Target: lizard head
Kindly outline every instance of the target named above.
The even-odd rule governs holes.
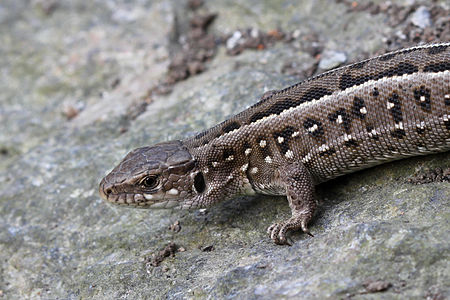
[[[198,168],[196,160],[195,160],[181,141],[173,141],[171,142],[162,143],[149,147],[138,148],[128,153],[124,159],[105,177],[102,180],[99,187],[99,192],[102,197],[109,202],[116,204],[141,207],[146,208],[163,208],[178,207],[182,206],[184,200],[191,201],[203,193],[206,187],[205,180],[202,173]]]

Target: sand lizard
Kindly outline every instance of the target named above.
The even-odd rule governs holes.
[[[450,145],[450,42],[399,50],[330,71],[284,89],[267,93],[253,106],[208,130],[182,141],[171,141],[133,150],[101,181],[99,190],[102,197],[112,203],[139,207],[162,208],[176,207],[189,209],[208,206],[237,195],[259,193],[275,195],[286,195],[292,212],[291,218],[269,226],[268,233],[276,244],[288,244],[287,231],[300,229],[309,234],[307,226],[313,215],[317,205],[314,195],[314,185],[339,176],[386,162],[409,156],[449,151]]]

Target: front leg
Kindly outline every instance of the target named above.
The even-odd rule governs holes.
[[[288,231],[293,230],[301,229],[306,233],[312,236],[307,227],[308,223],[314,214],[317,204],[314,198],[314,186],[312,178],[309,172],[302,163],[295,163],[293,164],[285,165],[279,169],[281,182],[285,185],[287,198],[290,206],[292,215],[290,218],[279,223],[275,223],[268,228],[268,232],[272,240],[277,244],[289,244],[286,235]]]

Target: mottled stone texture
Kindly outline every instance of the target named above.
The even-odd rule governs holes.
[[[279,28],[297,37],[291,43],[280,42],[261,51],[248,50],[237,56],[227,56],[222,45],[203,73],[176,84],[171,95],[157,96],[149,93],[165,75],[174,43],[174,27],[186,24],[186,4],[180,1],[99,1],[7,0],[0,3],[0,293],[5,299],[152,298],[184,299],[219,298],[263,299],[284,298],[317,298],[394,299],[419,298],[442,299],[450,294],[450,224],[450,188],[449,183],[407,184],[407,178],[422,170],[450,166],[449,153],[405,160],[361,172],[318,186],[316,193],[322,207],[310,227],[314,238],[299,233],[292,236],[295,243],[292,247],[275,246],[265,234],[267,225],[290,214],[285,198],[257,196],[237,199],[219,205],[205,212],[131,210],[107,205],[97,194],[98,180],[132,148],[194,134],[253,103],[267,90],[281,88],[295,82],[296,78],[280,74],[287,63],[305,71],[321,59],[308,54],[311,48],[345,53],[348,61],[355,61],[384,48],[384,41],[394,36],[408,23],[408,15],[393,26],[385,14],[355,9],[344,1],[273,1],[209,1],[197,10],[219,13],[210,30],[217,35],[232,34],[236,29],[252,27],[265,31]],[[157,267],[153,267],[151,253],[158,253],[171,241],[186,251],[172,252]],[[143,114],[142,102],[150,103]],[[427,0],[420,5],[430,8]],[[443,23],[437,19],[431,26]]]

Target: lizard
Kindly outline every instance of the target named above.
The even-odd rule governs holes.
[[[247,109],[211,128],[183,140],[175,140],[138,148],[130,152],[99,184],[100,196],[111,203],[142,208],[173,208],[190,209],[206,207],[237,196],[259,193],[273,195],[286,195],[291,211],[291,216],[268,227],[268,235],[277,244],[290,244],[287,234],[291,231],[301,229],[304,233],[312,235],[308,228],[318,204],[314,196],[314,187],[318,184],[345,174],[406,157],[450,150],[450,41],[402,49],[329,71],[283,89],[265,93],[258,102]]]

